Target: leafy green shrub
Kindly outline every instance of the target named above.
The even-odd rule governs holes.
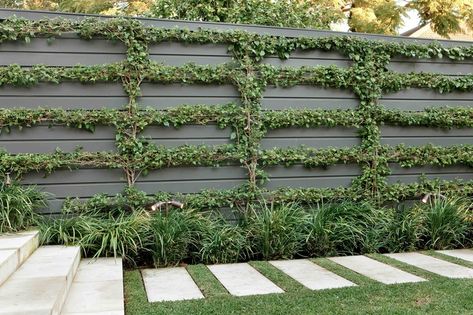
[[[201,237],[208,228],[210,224],[209,220],[200,213],[192,210],[183,210],[179,211],[175,210],[168,213],[162,212],[158,212],[152,215],[147,233],[145,246],[151,254],[153,262],[155,266],[163,266],[176,265],[182,261],[191,258],[191,253],[197,251]]]
[[[247,237],[246,231],[241,225],[234,226],[226,222],[220,218],[211,224],[210,228],[206,230],[202,238],[198,255],[198,260],[204,263],[210,263],[214,264],[221,263],[229,263],[241,261],[244,261],[252,257],[251,247]]]
[[[306,213],[302,208],[295,204],[276,205],[272,204],[262,203],[258,206],[250,206],[247,216],[245,226],[248,232],[253,251],[256,256],[265,259],[284,259],[291,258],[298,255],[302,250],[305,237],[304,230],[304,225],[306,221]]]
[[[385,245],[387,251],[392,252],[412,251],[415,250],[420,238],[422,237],[423,229],[423,223],[425,218],[423,212],[418,208],[399,207],[395,209],[390,210],[390,221],[387,228],[387,235]]]
[[[424,228],[423,235],[420,240],[422,247],[434,249],[445,249],[459,247],[464,247],[468,241],[467,237],[470,232],[471,225],[468,219],[468,213],[470,205],[466,200],[458,198],[446,198],[438,196],[430,199],[428,203],[417,205],[425,216],[424,221]]]
[[[35,211],[46,206],[46,195],[38,190],[33,186],[23,186],[16,183],[8,185],[2,182],[0,185],[0,233],[20,231],[20,230],[28,228],[36,223],[38,216]]]
[[[67,199],[62,208],[63,213],[75,215],[89,215],[93,216],[102,215],[109,215],[116,216],[125,213],[130,213],[137,210],[143,209],[151,200],[144,192],[132,187],[127,187],[123,193],[116,194],[113,198],[105,194],[96,194],[85,202],[77,198],[73,198]]]
[[[378,209],[369,203],[340,202],[342,203],[324,204],[309,208],[309,215],[305,225],[306,231],[306,251],[309,256],[344,255],[378,251],[382,246],[385,231],[386,221],[386,216],[383,210]]]

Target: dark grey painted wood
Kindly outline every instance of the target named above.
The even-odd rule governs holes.
[[[49,66],[63,66],[86,65],[97,65],[115,62],[118,62],[124,59],[124,55],[118,54],[99,54],[63,53],[43,53],[21,52],[1,52],[2,57],[0,63],[1,66],[13,64],[30,67],[36,64],[43,64]]]
[[[78,169],[76,170],[58,170],[45,177],[44,173],[31,173],[25,176],[22,181],[23,184],[36,185],[39,189],[48,193],[52,194],[52,199],[71,197],[89,198],[98,193],[103,193],[113,195],[122,191],[126,185],[125,177],[123,171],[118,169]]]
[[[128,102],[128,98],[123,89],[121,83],[106,83],[84,84],[77,82],[64,82],[59,84],[41,83],[31,87],[20,87],[6,86],[0,87],[0,107],[7,108],[19,107],[30,108],[45,107],[69,109],[90,109],[113,108],[124,108]]]
[[[201,22],[147,18],[136,18],[145,25],[150,26],[168,28],[172,28],[179,27],[194,30],[201,28],[223,30],[232,30],[236,29],[249,31],[261,34],[290,37],[316,37],[339,36],[348,36],[359,37],[376,40],[400,42],[419,43],[431,43],[432,39],[418,38],[411,38],[400,36],[388,36],[375,34],[351,33],[322,30],[304,29],[264,26],[237,24],[229,24],[210,22]],[[89,14],[79,14],[60,12],[38,11],[7,9],[0,9],[0,19],[16,16],[34,20],[38,20],[48,18],[55,18],[59,17],[74,20],[82,20],[88,17],[95,17],[103,19],[113,18],[110,16],[104,16]],[[438,42],[443,45],[448,47],[455,46],[470,46],[472,42],[451,40],[439,40]]]
[[[281,59],[277,56],[269,56],[263,59],[262,63],[266,63],[278,66],[293,67],[310,66],[325,65],[323,66],[331,65],[335,65],[341,67],[348,67],[352,65],[352,61],[348,57],[341,54],[337,52],[330,51],[316,50],[304,50],[298,49],[291,53],[289,59]]]
[[[447,106],[450,107],[473,107],[473,102],[468,100],[444,100],[440,99],[432,100],[403,100],[389,99],[385,99],[380,101],[380,105],[388,109],[391,109],[405,111],[422,111],[428,108],[438,108]]]
[[[155,45],[151,45],[149,51],[150,59],[167,65],[178,66],[188,63],[193,63],[201,65],[213,65],[225,63],[232,61],[232,56],[228,53],[228,49],[226,45],[208,44],[189,44],[173,42],[164,42]]]
[[[231,102],[240,103],[240,95],[236,87],[229,85],[188,85],[174,84],[166,85],[150,83],[142,83],[141,88],[142,96],[137,100],[142,107],[148,107],[158,109],[162,109],[187,104],[187,105],[204,104],[211,105],[226,104]]]
[[[13,64],[29,67],[36,64],[42,64],[50,66],[71,66],[79,64],[84,65],[95,65],[123,61],[126,57],[126,47],[120,42],[113,42],[105,40],[96,39],[90,40],[82,40],[73,36],[65,36],[50,40],[43,38],[34,38],[28,43],[22,41],[8,42],[0,44],[0,53],[2,57],[0,61],[1,66]]]
[[[473,144],[473,129],[467,128],[442,129],[438,128],[418,127],[383,126],[380,128],[381,132],[381,143],[383,144],[394,145],[403,144],[411,146],[420,146],[428,144],[432,144],[442,146],[447,146],[465,144]]]
[[[51,42],[43,38],[33,39],[29,42],[9,42],[0,44],[0,66],[15,63],[27,67],[40,63],[55,66],[89,65],[115,62],[125,59],[125,46],[102,39],[83,41],[73,34],[64,34]],[[58,85],[42,83],[32,88],[0,87],[0,107],[8,108],[19,107],[56,107],[68,109],[124,108],[129,100],[120,83],[99,83],[88,85],[66,82]],[[58,147],[68,152],[80,144],[87,151],[115,150],[114,131],[112,127],[98,127],[95,133],[58,126],[50,129],[45,126],[39,126],[0,135],[0,146],[13,153],[26,152],[50,152]],[[232,188],[248,182],[247,170],[239,166],[223,166],[218,168],[210,167],[186,167],[157,170],[138,178],[137,187],[150,194],[159,191],[193,193],[207,188],[218,189]],[[30,174],[24,179],[24,184],[37,184],[40,188],[53,194],[49,212],[56,212],[66,197],[77,197],[84,200],[97,193],[116,194],[127,186],[123,170],[82,169],[57,171],[44,179],[41,174]],[[138,100],[140,106],[163,109],[180,105],[240,103],[240,93],[233,85],[189,85],[173,84],[165,85],[145,82],[141,85],[142,95]],[[289,88],[267,86],[262,102],[262,109],[357,109],[359,101],[352,91],[302,85]],[[270,181],[265,186],[270,189],[282,187],[328,187],[349,186],[352,180],[362,173],[358,165],[337,165],[324,169],[320,168],[308,169],[298,165],[288,168],[280,166],[267,169]],[[351,147],[361,144],[355,128],[282,128],[269,131],[260,144],[262,148],[306,146],[317,148],[334,147]],[[226,45],[200,44],[187,44],[173,42],[151,45],[149,52],[151,60],[175,66],[191,62],[203,65],[214,65],[232,61]],[[156,144],[171,147],[183,145],[215,145],[231,143],[229,129],[221,130],[212,124],[204,126],[191,125],[177,128],[149,125],[141,135]],[[320,37],[345,35],[387,41],[416,42],[409,38],[273,27],[149,19],[138,19],[147,25],[169,28],[177,26],[192,29],[204,28],[224,30],[246,30],[257,33],[294,37]],[[440,145],[473,144],[473,136],[470,129],[456,129],[448,131],[430,128],[383,126],[381,130],[383,144],[423,145],[430,143]],[[442,94],[425,89],[408,89],[400,92],[384,95],[379,104],[388,108],[404,110],[422,110],[427,107],[450,106],[473,106],[473,93],[456,93]],[[303,66],[334,65],[347,68],[353,64],[347,57],[335,52],[313,49],[305,51],[293,51],[287,61],[274,56],[268,56],[260,62],[280,66],[298,67]],[[387,68],[399,72],[424,71],[455,75],[462,75],[473,72],[473,60],[451,62],[447,60],[421,60],[396,57]],[[460,178],[471,179],[473,172],[468,168],[422,168],[404,169],[391,165],[393,173],[387,180],[392,183],[398,181],[413,182],[424,172],[433,178],[438,177],[445,179]],[[0,9],[0,19],[16,14],[27,18],[60,17],[83,19],[84,15],[21,11]],[[471,42],[440,41],[444,46],[471,45]],[[423,43],[431,43],[426,39],[419,39]]]
[[[317,188],[321,188],[348,187],[356,176],[361,175],[361,168],[357,165],[345,165],[341,164],[328,167],[329,168],[313,168],[309,169],[299,165],[288,167],[278,166],[265,169],[268,174],[269,180],[265,185],[268,189],[275,189],[283,187],[302,188],[308,188],[312,187]]]
[[[96,194],[101,193],[111,196],[121,192],[126,186],[125,176],[122,170],[114,169],[80,169],[78,170],[58,170],[45,177],[44,173],[32,173],[25,176],[22,182],[24,184],[37,186],[36,187],[47,194],[48,202],[48,207],[37,211],[43,214],[54,214],[59,213],[66,198],[78,198],[82,200],[88,199]]]
[[[81,39],[74,33],[64,33],[56,38],[31,38],[29,43],[21,40],[3,42],[0,46],[0,52],[17,52],[21,51],[35,53],[46,52],[54,54],[57,53],[72,53],[95,54],[121,54],[125,57],[126,51],[125,45],[122,42],[96,38],[88,40]]]
[[[261,141],[261,147],[265,149],[269,149],[277,147],[294,147],[302,145],[318,148],[335,147],[352,147],[360,144],[361,141],[357,134],[357,128],[350,128],[336,127],[334,128],[287,128],[272,130],[271,129]]]
[[[13,154],[22,153],[44,153],[53,152],[57,149],[67,152],[71,152],[78,147],[82,147],[83,151],[112,151],[116,149],[115,144],[115,136],[116,132],[115,128],[99,126],[93,133],[85,130],[63,126],[52,126],[50,127],[42,125],[28,128],[18,129],[12,129],[10,133],[5,131],[0,134],[0,147]]]
[[[277,110],[293,108],[298,109],[314,109],[318,108],[325,109],[353,109],[357,108],[359,104],[359,100],[351,91],[328,88],[323,88],[314,86],[301,85],[287,88],[270,86],[267,87],[263,95],[262,104],[262,109],[272,109]]]
[[[423,177],[430,179],[451,180],[473,180],[473,169],[466,166],[458,166],[440,167],[430,166],[407,168],[403,168],[396,164],[390,163],[391,175],[387,176],[387,181],[389,184],[398,183],[413,183],[419,181]]]
[[[410,89],[404,90],[394,93],[389,93],[382,96],[379,102],[381,105],[389,109],[404,110],[421,111],[426,108],[450,106],[451,107],[473,107],[473,92],[463,92],[441,93],[427,89],[412,88]]]
[[[148,139],[153,143],[157,145],[163,145],[169,147],[174,147],[184,145],[218,145],[231,143],[230,137],[231,131],[229,128],[225,129],[219,129],[215,124],[208,125],[188,125],[177,128],[160,126],[148,126],[140,135]]]
[[[416,72],[424,72],[439,73],[449,75],[465,75],[473,73],[473,60],[455,61],[450,61],[447,59],[420,59],[422,60],[411,58],[398,58],[400,57],[392,59],[387,68],[390,70],[403,73]]]
[[[162,169],[150,172],[147,176],[142,176],[136,181],[136,186],[147,193],[152,194],[158,191],[188,193],[194,193],[204,189],[229,189],[238,186],[247,182],[247,172],[245,168],[238,166],[222,166],[220,167],[190,167],[170,168]]]
[[[350,67],[352,63],[350,60],[342,59],[326,59],[322,57],[320,58],[308,58],[310,57],[303,58],[299,58],[291,56],[289,59],[281,59],[278,57],[271,57],[265,58],[263,62],[269,64],[276,66],[291,67],[314,66],[331,66],[346,67]]]

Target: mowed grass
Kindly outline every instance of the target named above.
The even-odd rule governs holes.
[[[203,300],[153,303],[148,302],[139,270],[125,271],[125,302],[127,315],[165,314],[251,314],[265,315],[274,314],[443,314],[473,314],[473,279],[448,279],[393,260],[380,255],[370,255],[370,257],[425,278],[429,281],[419,283],[388,285],[378,283],[325,259],[314,259],[313,261],[357,284],[356,287],[317,291],[312,291],[302,286],[267,262],[251,262],[250,264],[286,291],[282,294],[276,294],[242,297],[232,297],[204,265],[191,265],[186,268],[207,297]],[[473,264],[459,260],[446,258],[449,260],[473,268]],[[443,258],[445,256],[427,252],[425,253]]]

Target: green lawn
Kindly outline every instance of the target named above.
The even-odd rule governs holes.
[[[201,265],[188,266],[188,270],[205,295],[206,300],[199,300],[178,302],[148,303],[146,297],[143,284],[138,270],[126,271],[125,276],[126,315],[157,314],[256,314],[260,315],[277,314],[473,314],[473,280],[450,280],[398,262],[380,255],[375,254],[371,257],[390,264],[404,270],[428,279],[428,282],[411,284],[389,285],[380,284],[340,266],[326,259],[313,259],[320,265],[356,283],[357,287],[319,291],[311,291],[302,286],[266,262],[250,262],[254,267],[286,291],[287,293],[245,297],[232,297],[227,292],[213,276],[205,266]],[[429,254],[473,268],[473,263],[469,263],[434,253]]]

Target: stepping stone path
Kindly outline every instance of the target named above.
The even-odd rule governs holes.
[[[359,255],[357,256],[333,257],[329,259],[341,265],[367,277],[385,284],[405,283],[426,281],[424,279],[375,260],[368,257]]]
[[[238,296],[256,295],[274,293],[283,293],[284,291],[268,279],[247,263],[236,263],[234,264],[225,264],[208,266],[209,269],[228,291],[231,295]]]
[[[184,267],[176,267],[174,268],[148,269],[142,270],[143,279],[146,289],[148,300],[150,302],[169,301],[173,301],[205,298],[192,278]]]
[[[111,315],[124,315],[123,294],[123,276],[120,259],[111,261],[110,259],[86,260],[81,261],[80,248],[72,246],[45,246],[39,247],[38,232],[25,232],[14,234],[0,235],[0,315],[57,315],[61,314],[78,315],[106,314]]]
[[[473,262],[473,250],[469,249],[459,249],[455,250],[440,250],[436,252],[446,255],[464,260],[471,262]]]
[[[205,298],[197,285],[184,267],[176,268],[148,269],[142,271],[146,291],[150,302],[167,301],[174,301]],[[283,290],[250,265],[246,263],[209,265],[208,268],[215,277],[227,290],[231,295],[242,296],[283,293]],[[270,264],[293,279],[309,289],[314,290],[330,289],[356,286],[356,284],[326,269],[307,259],[297,260],[269,261]],[[397,268],[362,255],[356,256],[331,257],[330,260],[344,267],[362,275],[384,284],[396,284],[422,282],[427,280]],[[473,278],[473,269],[468,268],[429,256],[417,253],[386,254],[386,256],[450,278]],[[473,250],[451,250],[438,252],[469,261],[473,261]]]
[[[473,278],[473,269],[472,269],[452,263],[433,257],[417,253],[397,253],[395,254],[384,254],[387,256],[400,261],[417,267],[442,276],[450,278]]]
[[[357,285],[317,265],[306,259],[302,259],[300,260],[269,261],[269,263],[285,273],[306,287],[312,290],[316,290],[338,288],[353,286]]]

